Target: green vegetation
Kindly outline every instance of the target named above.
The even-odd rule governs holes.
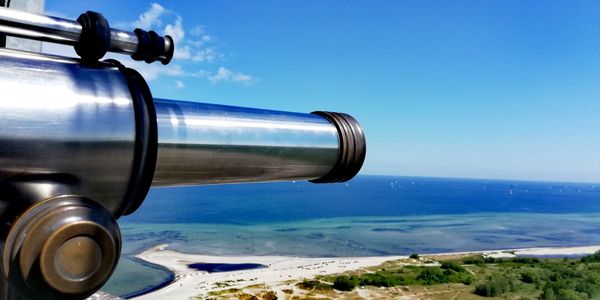
[[[505,299],[579,300],[594,299],[600,299],[600,251],[595,254],[578,259],[549,259],[527,258],[499,259],[488,258],[478,255],[458,259],[442,261],[436,266],[390,264],[360,273],[347,274],[320,277],[316,280],[301,282],[297,286],[304,289],[317,290],[335,289],[341,291],[351,291],[358,286],[390,287],[397,286],[428,286],[439,285],[452,286],[455,291],[464,291],[463,297],[471,299],[482,297],[499,297]]]
[[[349,291],[353,290],[356,285],[356,281],[354,276],[354,278],[346,276],[339,276],[337,277],[336,277],[333,283],[333,288],[337,290],[344,291]]]
[[[456,262],[447,261],[442,263],[440,267],[410,266],[406,266],[389,270],[383,269],[359,275],[350,275],[328,276],[322,278],[323,281],[315,280],[305,281],[297,284],[298,287],[307,290],[312,290],[317,289],[324,290],[332,288],[341,291],[351,291],[357,286],[364,286],[387,287],[406,285],[430,285],[450,283],[470,284],[474,277],[463,267]]]
[[[420,257],[417,253],[413,253],[411,254],[410,254],[409,258],[414,259],[419,259]]]
[[[485,297],[495,297],[499,296],[508,292],[515,291],[516,287],[515,282],[510,278],[495,276],[491,277],[484,282],[476,286],[474,292],[477,296],[478,295]]]
[[[333,289],[332,285],[322,282],[318,280],[306,280],[296,284],[297,287],[304,290],[329,290]]]
[[[591,255],[581,258],[581,262],[588,263],[600,262],[600,251],[597,252]]]

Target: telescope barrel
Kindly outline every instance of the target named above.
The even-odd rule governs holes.
[[[65,185],[70,194],[82,195],[95,199],[100,198],[109,211],[116,215],[132,212],[143,199],[145,192],[139,194],[132,209],[127,203],[139,185],[140,176],[144,177],[145,186],[172,186],[226,183],[295,180],[310,180],[317,183],[348,181],[358,172],[364,160],[366,151],[364,135],[356,120],[346,114],[319,112],[308,114],[159,99],[152,99],[151,94],[143,97],[155,111],[155,115],[144,114],[137,103],[139,86],[131,84],[128,73],[113,64],[103,64],[85,67],[70,59],[31,54],[8,50],[0,50],[0,90],[4,94],[0,101],[0,184],[26,185],[32,188],[19,188],[23,195],[25,190],[34,198],[46,198],[62,192],[61,186]],[[154,123],[156,134],[143,137],[148,127],[145,123]]]
[[[80,21],[81,17],[77,21],[56,17],[29,13],[0,7],[0,33],[12,36],[72,46],[77,46],[81,44],[84,30],[82,23],[86,21]],[[151,52],[156,55],[151,60],[158,60],[166,65],[171,59],[173,54],[174,48],[173,40],[167,36],[164,38],[160,37],[155,41],[150,41],[143,44],[137,32],[129,32],[116,29],[110,28],[107,22],[102,24],[105,28],[100,28],[99,24],[92,23],[95,36],[99,32],[106,31],[108,40],[99,42],[107,42],[107,51],[135,56],[145,56],[137,60],[146,60],[148,55],[140,53],[141,51],[148,52],[147,49],[140,48],[157,47],[161,50],[154,49]],[[140,31],[142,38],[146,38],[147,33]],[[88,24],[97,20],[87,21]],[[153,43],[149,47],[147,43]]]
[[[158,125],[158,156],[153,186],[193,185],[223,183],[287,180],[317,180],[332,170],[338,160],[340,144],[349,142],[341,139],[337,127],[321,115],[296,113],[189,102],[155,99]],[[347,122],[357,122],[347,115]]]

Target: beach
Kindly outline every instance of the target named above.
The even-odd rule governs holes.
[[[214,256],[182,253],[167,249],[168,244],[161,244],[141,253],[135,257],[147,262],[165,267],[174,272],[174,280],[162,288],[140,296],[134,299],[187,299],[191,297],[206,297],[219,291],[248,289],[254,292],[268,290],[280,299],[284,299],[291,294],[303,294],[294,284],[305,279],[311,279],[318,275],[334,274],[357,270],[380,265],[388,261],[396,261],[401,260],[407,264],[424,264],[423,260],[414,260],[404,256],[343,257],[321,258],[294,257],[282,256]],[[428,258],[437,259],[450,256],[454,257],[475,254],[498,258],[506,258],[518,256],[538,256],[542,257],[553,256],[577,256],[591,254],[600,250],[600,244],[590,246],[564,247],[550,247],[445,253],[425,254]],[[249,266],[261,266],[256,268],[230,271],[210,272],[198,270],[190,267],[191,263],[212,266],[230,265]],[[430,261],[425,263],[436,263]]]

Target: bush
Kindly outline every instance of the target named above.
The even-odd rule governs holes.
[[[384,287],[389,287],[397,285],[395,280],[392,279],[394,278],[387,277],[377,273],[375,274],[367,274],[363,276],[365,277],[361,279],[360,284],[361,286],[365,286],[367,285],[371,286]]]
[[[356,285],[354,281],[350,278],[347,276],[340,276],[336,277],[333,284],[333,288],[340,291],[352,291]]]
[[[588,281],[582,281],[578,282],[574,285],[577,292],[586,294],[586,295],[590,296],[590,298],[600,294],[600,287],[597,282],[595,282],[589,278]]]
[[[506,261],[509,262],[510,262],[522,264],[533,264],[538,263],[541,261],[537,258],[525,257],[517,257]]]
[[[553,289],[550,287],[545,287],[542,294],[540,297],[541,300],[555,300],[557,299]]]
[[[584,297],[575,291],[571,289],[563,289],[558,292],[558,296],[557,299],[564,300],[580,300],[587,299],[587,297],[584,298]]]
[[[296,286],[301,289],[306,290],[331,290],[333,287],[329,284],[322,282],[318,280],[304,280],[304,281],[297,283]]]
[[[419,259],[420,257],[417,253],[413,253],[411,254],[410,254],[409,258],[414,259]]]
[[[478,265],[485,263],[485,262],[484,258],[480,255],[475,256],[467,257],[462,260],[463,264]]]
[[[441,283],[446,283],[448,279],[446,275],[438,268],[425,268],[416,278],[416,279],[421,281],[425,284],[427,285],[431,285]]]
[[[496,297],[501,295],[512,290],[514,285],[512,281],[508,278],[502,277],[491,277],[485,282],[477,286],[474,291],[475,294],[480,296],[487,297]]]
[[[582,257],[581,260],[581,262],[588,263],[596,262],[600,262],[600,251],[598,251],[594,253],[594,254]]]
[[[501,259],[497,259],[493,257],[486,257],[485,259],[485,263],[491,263],[489,264],[493,263],[502,262],[502,260]]]
[[[538,281],[538,276],[536,273],[529,271],[527,272],[521,273],[521,278],[520,278],[523,283],[534,283]]]
[[[461,273],[466,271],[464,267],[461,266],[455,262],[451,261],[445,261],[441,263],[441,269],[449,270]]]

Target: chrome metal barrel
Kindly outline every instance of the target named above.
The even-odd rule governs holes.
[[[129,213],[136,208],[127,208],[127,190],[131,189],[139,161],[136,157],[137,138],[140,134],[140,123],[132,95],[137,93],[125,77],[123,70],[106,63],[93,67],[80,65],[75,60],[4,50],[0,50],[0,180],[0,184],[27,185],[28,198],[40,200],[63,194],[63,186],[72,194],[97,199],[118,217],[124,212]],[[147,144],[157,148],[157,158],[149,163],[155,168],[152,186],[168,186],[247,182],[293,180],[312,180],[316,182],[332,182],[348,180],[356,174],[363,162],[365,153],[364,136],[357,122],[348,115],[331,113],[308,114],[159,99],[154,99],[158,139]],[[0,194],[0,210],[11,200]],[[135,202],[138,206],[146,192]]]
[[[153,186],[193,185],[221,183],[291,180],[308,180],[320,178],[332,169],[338,158],[339,147],[338,132],[334,125],[322,116],[317,115],[199,103],[155,99],[158,127],[158,156]]]
[[[2,190],[0,197],[0,214],[10,204],[29,205],[9,194],[6,189],[17,189],[21,198],[38,201],[65,193],[89,197],[101,202],[112,214],[122,210],[122,202],[127,190],[133,163],[135,135],[135,114],[129,87],[120,70],[107,64],[96,67],[84,67],[74,60],[24,53],[8,50],[0,50],[0,183]]]
[[[144,191],[133,207],[129,207],[127,190],[138,184],[134,181],[139,164],[152,165],[142,173],[155,172],[147,175],[153,186],[199,185],[204,184],[290,180],[312,180],[316,182],[333,182],[349,180],[358,172],[365,156],[365,143],[362,129],[352,117],[343,114],[329,113],[307,114],[158,99],[154,99],[153,106],[151,95],[145,96],[156,110],[156,116],[150,116],[158,129],[158,139],[149,137],[144,147],[156,148],[158,154],[139,158],[139,137],[145,134],[134,97],[139,92],[126,77],[128,73],[110,64],[100,64],[94,67],[81,65],[75,60],[4,50],[0,50],[0,183],[0,189],[7,185],[28,186],[18,190],[20,195],[29,193],[28,198],[41,200],[66,193],[83,196],[102,202],[109,211],[117,216],[132,212],[143,199]],[[0,211],[10,200],[7,195],[0,195]]]

